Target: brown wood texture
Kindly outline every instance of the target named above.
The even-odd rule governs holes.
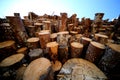
[[[59,71],[62,67],[62,63],[60,61],[56,60],[54,63],[53,61],[51,62],[52,66],[53,72]]]
[[[50,42],[46,44],[46,47],[48,51],[48,54],[53,61],[57,60],[58,58],[58,43],[56,42]]]
[[[92,63],[86,60],[79,58],[74,58],[69,60],[63,65],[63,66],[58,75],[57,76],[57,80],[107,80],[107,78],[103,72],[97,67]]]
[[[66,31],[67,27],[66,28],[67,17],[67,13],[60,13],[61,17],[61,25],[59,27],[59,31]]]
[[[15,63],[19,62],[24,58],[24,54],[15,54],[13,55],[12,55],[6,58],[0,62],[0,67],[8,67],[15,64]]]
[[[0,42],[0,61],[5,58],[15,53],[17,48],[15,42],[16,41],[11,40],[7,40],[9,41]]]
[[[81,56],[83,48],[83,44],[81,44],[78,42],[72,42],[71,45],[71,58],[76,58]]]
[[[30,63],[26,69],[23,77],[23,80],[53,80],[53,74],[51,64],[49,60],[45,58],[39,58],[35,60]]]
[[[105,46],[103,44],[96,42],[93,41],[91,42],[90,43],[87,50],[86,54],[85,59],[90,60],[88,61],[95,63],[96,65],[99,61],[101,57],[101,56],[103,53],[105,49]]]
[[[68,54],[69,56],[68,51],[68,46],[61,46],[63,47],[59,46],[58,51],[58,58],[62,63],[63,65],[68,59]]]
[[[27,67],[28,66],[23,66],[25,65],[22,66],[16,70],[16,76],[15,80],[23,80],[23,76],[25,71]]]

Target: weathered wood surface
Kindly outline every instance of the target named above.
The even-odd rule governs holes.
[[[112,72],[112,69],[113,71],[115,67],[119,64],[120,64],[120,45],[116,44],[109,44],[106,49],[105,52],[105,53],[101,59],[99,63],[99,67],[105,72],[107,73]],[[116,72],[117,72],[117,71],[116,70]]]
[[[43,50],[39,48],[31,50],[28,54],[30,58],[30,61],[34,60],[38,58],[43,57]]]
[[[79,58],[74,58],[69,60],[63,65],[63,66],[58,75],[57,76],[57,80],[107,80],[107,78],[103,72],[97,67],[92,63],[86,60]]]

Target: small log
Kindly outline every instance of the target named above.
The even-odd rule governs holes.
[[[35,37],[36,27],[37,26],[28,26],[26,27],[29,37]]]
[[[48,53],[51,59],[54,61],[58,59],[58,43],[56,42],[50,42],[46,44],[47,50],[48,48]]]
[[[81,44],[77,42],[72,42],[71,45],[71,57],[74,58],[80,57],[82,53],[83,48],[83,44]]]
[[[50,39],[52,39],[50,41],[52,42],[57,41],[57,33],[54,33],[50,35]]]
[[[33,38],[28,38],[27,41],[27,45],[29,49],[35,49],[40,47],[39,44],[39,38],[35,37],[31,37]]]
[[[42,31],[38,33],[40,41],[40,45],[42,49],[45,49],[46,47],[46,45],[49,41],[50,43],[50,33],[48,29],[47,31],[45,30],[43,31]]]

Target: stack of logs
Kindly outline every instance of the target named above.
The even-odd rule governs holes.
[[[60,16],[51,16],[46,14],[42,16],[39,16],[32,12],[31,12],[27,15],[29,16],[24,16],[24,20],[22,20],[19,13],[14,13],[14,16],[6,16],[6,18],[7,22],[4,22],[0,21],[0,38],[1,36],[0,45],[0,80],[9,80],[7,79],[16,80],[59,80],[63,79],[68,80],[79,80],[77,79],[86,80],[94,80],[99,79],[97,80],[115,79],[120,78],[120,73],[118,69],[119,69],[120,65],[120,33],[119,35],[120,29],[120,18],[119,16],[118,20],[115,25],[115,23],[102,20],[104,13],[97,13],[95,14],[95,18],[94,20],[90,20],[90,18],[83,18],[80,22],[78,17],[77,19],[77,14],[73,14],[70,18],[68,18],[67,13],[60,13]]]

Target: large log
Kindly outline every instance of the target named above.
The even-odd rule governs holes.
[[[26,41],[28,37],[27,33],[26,32],[25,28],[22,21],[20,17],[8,16],[5,17],[9,20],[10,26],[14,27],[13,28],[13,30],[15,34],[16,40],[17,38],[17,43],[21,45],[25,45],[24,44]]]
[[[105,72],[109,74],[116,72],[119,72],[120,73],[119,71],[114,71],[117,67],[118,69],[120,68],[116,66],[119,65],[120,67],[120,45],[118,44],[109,44],[106,49],[105,53],[101,59],[99,63],[99,67]]]
[[[30,63],[25,71],[23,78],[23,80],[53,80],[53,73],[50,61],[48,59],[44,58],[41,58],[37,59],[33,61]]]
[[[86,60],[78,58],[73,58],[75,59],[71,59],[69,60],[65,63],[57,76],[57,80],[107,80],[107,78],[103,72],[97,67],[92,63]]]

